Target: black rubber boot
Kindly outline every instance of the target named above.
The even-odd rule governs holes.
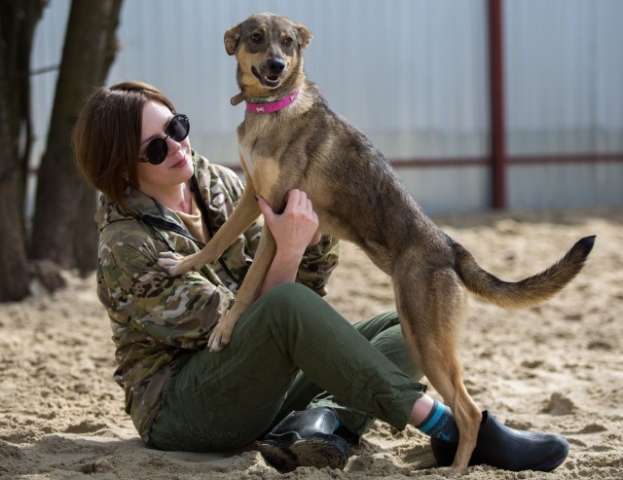
[[[300,466],[313,466],[319,468],[327,467],[343,469],[345,465],[352,445],[352,439],[347,439],[335,432],[339,430],[339,420],[334,410],[325,406],[297,412],[292,412],[279,423],[263,438],[256,442],[256,447],[268,463],[282,472],[289,472]]]
[[[568,454],[569,444],[563,437],[557,435],[535,432],[518,431],[506,426],[486,411],[484,411],[476,446],[472,455],[469,465],[475,465],[484,464],[507,470],[518,471],[524,470],[551,471],[563,463]],[[457,443],[448,443],[431,437],[431,444],[433,452],[439,466],[448,466],[452,464],[457,447]]]

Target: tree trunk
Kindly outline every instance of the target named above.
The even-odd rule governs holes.
[[[83,273],[95,267],[97,234],[93,220],[95,205],[95,192],[89,189],[79,175],[74,163],[71,145],[71,133],[80,110],[91,93],[104,83],[116,52],[115,32],[117,27],[122,0],[100,0],[96,2],[72,0],[62,58],[47,141],[47,146],[39,171],[32,240],[31,257],[37,259],[48,259],[65,267],[79,267]]]
[[[24,233],[21,227],[20,219],[19,202],[20,183],[19,172],[11,163],[15,164],[10,131],[8,96],[8,84],[5,65],[3,61],[0,73],[0,163],[3,173],[0,178],[0,302],[20,300],[29,294],[29,275],[25,247]],[[0,54],[5,53],[0,45]]]
[[[73,239],[72,244],[74,248],[74,256],[76,260],[76,265],[81,275],[85,276],[96,269],[97,263],[98,231],[95,221],[80,221],[85,219],[92,220],[96,209],[96,194],[85,181],[82,190],[83,199],[80,203],[78,213],[73,231]],[[123,0],[119,0],[114,8],[114,12],[110,21],[111,25],[107,33],[107,40],[106,55],[103,60],[101,84],[105,82],[108,73],[114,61],[118,48],[116,32],[119,21],[119,15]]]
[[[84,182],[81,190],[82,198],[79,205],[77,217],[83,220],[75,222],[72,239],[73,251],[76,266],[81,276],[85,277],[90,273],[96,269],[97,263],[98,231],[97,226],[93,218],[96,207],[96,193],[87,185]]]
[[[28,156],[31,138],[30,129],[30,84],[29,69],[32,43],[35,27],[47,2],[43,0],[0,0],[0,92],[0,301],[17,301],[28,295],[30,278],[25,245],[24,198]],[[27,140],[20,145],[20,140],[22,136]]]

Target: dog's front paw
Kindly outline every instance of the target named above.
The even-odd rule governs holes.
[[[157,263],[162,268],[171,276],[176,276],[186,272],[185,271],[183,261],[185,257],[173,252],[162,252],[159,256]]]
[[[208,347],[211,352],[217,352],[222,350],[226,345],[230,343],[233,330],[234,323],[228,320],[228,311],[222,320],[215,326],[208,340]]]

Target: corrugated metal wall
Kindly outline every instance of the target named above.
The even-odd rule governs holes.
[[[523,0],[505,2],[507,111],[507,138],[509,155],[564,154],[623,152],[623,56],[620,49],[623,44],[623,2],[616,0],[587,1],[583,0]],[[508,171],[508,204],[509,208],[582,207],[596,205],[623,204],[623,163],[573,165],[511,166]]]
[[[507,119],[509,154],[576,152],[623,152],[623,55],[620,48],[623,43],[623,2],[616,0],[588,1],[584,0],[523,0],[519,2],[505,2],[506,14]]]
[[[372,0],[210,0],[125,0],[119,33],[122,49],[112,69],[108,83],[128,79],[143,79],[163,89],[192,120],[192,145],[217,163],[237,164],[235,128],[243,117],[243,106],[231,107],[228,99],[236,93],[234,60],[223,51],[223,31],[255,12],[272,11],[305,23],[315,35],[305,55],[307,75],[318,84],[334,110],[362,129],[389,159],[487,157],[489,136],[486,7],[486,0],[395,0],[383,2]],[[593,2],[569,0],[543,1],[505,2],[508,55],[509,144],[512,153],[528,151],[532,146],[540,152],[551,136],[557,136],[560,119],[584,132],[586,109],[602,108],[602,118],[618,118],[609,134],[611,148],[621,150],[623,102],[613,105],[607,101],[615,94],[620,101],[621,58],[606,71],[616,70],[615,76],[592,78],[588,74],[569,80],[558,72],[565,68],[583,71],[597,62],[591,54],[576,54],[584,41],[565,37],[551,46],[547,56],[529,28],[548,30],[546,20],[562,8],[566,13],[560,24],[581,24],[611,49],[599,55],[606,61],[617,51],[608,35],[621,39],[622,35],[614,30],[604,34],[601,23],[616,26],[608,10],[622,5],[616,0]],[[480,210],[489,206],[489,170],[486,165],[399,170],[399,174],[416,199],[430,212]],[[59,63],[69,0],[51,0],[37,33],[32,68]],[[49,118],[56,74],[48,73],[33,78],[35,128],[39,139],[33,150],[33,165],[38,163]],[[526,206],[522,192],[535,182],[521,175],[528,167],[512,167],[509,186],[511,206]],[[550,73],[549,89],[539,90],[539,79]],[[560,111],[560,116],[545,116],[540,108],[548,104],[547,111]],[[588,17],[585,12],[593,3],[603,5]],[[551,206],[551,199],[545,198],[534,207]],[[598,167],[586,166],[592,176]],[[532,16],[541,18],[535,28]],[[600,131],[599,123],[589,127]]]

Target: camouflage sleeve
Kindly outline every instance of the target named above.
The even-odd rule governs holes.
[[[225,288],[212,283],[198,272],[192,271],[179,277],[171,277],[161,270],[156,263],[158,255],[155,245],[145,241],[139,242],[126,238],[121,241],[110,242],[100,249],[99,271],[101,280],[105,285],[106,295],[99,295],[114,321],[125,323],[132,329],[144,332],[158,342],[184,349],[196,349],[204,347],[211,330],[233,301],[233,294]]]
[[[331,273],[338,264],[339,250],[338,240],[334,237],[326,235],[322,235],[320,242],[314,246],[308,247],[303,257],[297,276],[297,281],[305,285],[313,290],[321,296],[326,295],[326,285]]]

